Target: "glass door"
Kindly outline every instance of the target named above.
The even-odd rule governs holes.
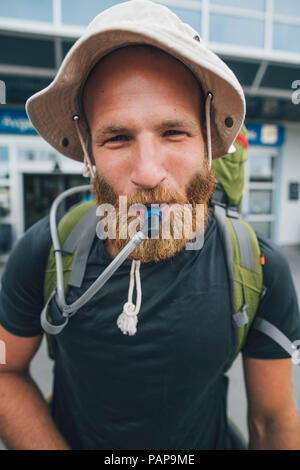
[[[24,230],[26,230],[35,223],[49,214],[52,203],[57,196],[65,190],[80,185],[87,184],[86,180],[82,175],[58,174],[35,174],[25,173],[23,176],[23,190],[24,212]],[[84,198],[90,198],[90,194],[87,192],[82,192],[71,196],[62,202],[58,211],[58,217],[63,216],[70,207],[79,202]]]
[[[274,239],[275,230],[275,219],[277,211],[276,204],[276,195],[278,176],[278,149],[275,147],[249,146],[249,158],[246,166],[245,177],[245,188],[242,207],[242,211],[245,218],[255,230],[270,239]]]
[[[82,163],[74,161],[65,157],[52,148],[47,144],[37,139],[26,140],[17,145],[15,151],[15,179],[14,183],[16,204],[15,202],[15,213],[17,214],[16,231],[18,239],[30,227],[45,216],[49,215],[52,203],[57,196],[67,189],[77,186],[85,185],[89,183],[82,175]],[[61,204],[58,211],[58,217],[62,216],[70,207],[80,201],[84,198],[89,199],[91,194],[80,192],[70,197]]]

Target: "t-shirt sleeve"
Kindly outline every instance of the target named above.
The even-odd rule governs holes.
[[[300,321],[298,301],[289,265],[285,256],[275,244],[258,235],[258,239],[261,251],[265,256],[266,263],[263,269],[263,283],[267,290],[259,305],[256,315],[270,322],[282,332],[292,342],[300,339]],[[267,335],[251,327],[248,334],[246,342],[243,348],[243,354],[248,357],[266,359],[287,358],[291,356],[277,343]]]
[[[43,332],[40,323],[40,316],[43,306],[43,292],[44,274],[51,245],[51,241],[49,225],[49,217],[45,217],[31,227],[16,244],[6,264],[1,281],[0,302],[0,324],[8,331],[18,336],[29,337],[35,336]]]

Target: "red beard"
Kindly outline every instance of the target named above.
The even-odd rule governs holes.
[[[184,195],[161,186],[151,189],[139,189],[133,195],[127,196],[127,213],[131,206],[138,204],[146,205],[157,204],[163,201],[173,205],[167,219],[160,222],[160,230],[159,237],[154,239],[149,238],[144,240],[132,253],[128,258],[140,260],[142,262],[156,262],[170,257],[183,248],[186,243],[194,239],[196,235],[203,233],[207,222],[208,202],[214,187],[214,173],[208,167],[203,173],[197,172],[186,186]],[[97,205],[110,204],[114,207],[115,211],[104,218],[107,225],[114,224],[115,228],[115,238],[108,237],[105,243],[108,251],[114,255],[120,252],[129,241],[132,235],[123,237],[131,223],[137,216],[129,216],[120,211],[119,197],[109,183],[102,177],[96,174],[93,185],[93,191]],[[167,233],[168,237],[163,236]]]

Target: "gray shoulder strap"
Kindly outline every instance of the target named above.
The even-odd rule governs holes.
[[[295,347],[291,341],[276,327],[268,321],[260,317],[256,317],[254,320],[253,325],[254,328],[270,337],[284,349],[288,354],[292,356],[295,351]]]
[[[231,289],[231,293],[232,311],[235,312],[234,305],[234,276],[232,258],[232,253],[231,240],[229,230],[226,219],[226,209],[220,205],[214,204],[214,212],[224,249],[225,257],[228,273]]]
[[[73,263],[72,271],[69,280],[68,285],[76,287],[80,287],[84,277],[88,258],[96,232],[96,228],[99,218],[96,214],[97,207],[93,206],[79,221],[76,225],[63,246],[63,250],[73,252],[77,245],[77,249]]]
[[[253,254],[252,252],[251,243],[246,229],[240,219],[236,218],[230,218],[238,241],[241,261],[242,266],[249,269],[249,270],[253,270],[254,268]]]
[[[82,238],[83,234],[83,232],[88,225],[91,220],[91,219],[96,213],[96,208],[97,207],[93,206],[85,213],[74,227],[73,229],[65,241],[65,242],[62,248],[62,251],[66,253],[72,254],[74,251],[77,245]]]
[[[252,271],[254,267],[253,255],[250,241],[247,230],[240,219],[237,212],[221,206],[217,204],[214,207],[215,215],[218,223],[226,250],[230,250],[229,252],[230,260],[232,256],[231,252],[231,243],[230,236],[227,225],[226,220],[226,215],[229,217],[235,232],[238,242],[241,261],[241,265],[245,267]],[[232,277],[233,279],[233,272]]]
[[[241,220],[239,219],[239,215],[237,211],[228,207],[216,203],[214,206],[214,212],[218,225],[224,249],[226,262],[227,266],[231,288],[231,294],[232,304],[233,318],[238,327],[242,326],[248,323],[247,309],[248,305],[244,304],[241,311],[235,314],[234,303],[234,275],[232,259],[232,243],[230,233],[226,219],[226,215],[232,224],[237,239],[241,261],[241,265],[253,271],[254,263],[250,239],[247,231]]]

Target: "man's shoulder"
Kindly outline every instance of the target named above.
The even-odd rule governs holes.
[[[300,323],[299,310],[297,296],[291,270],[286,256],[282,250],[277,244],[257,232],[257,237],[261,253],[265,255],[265,263],[262,268],[263,274],[264,295],[261,300],[256,313],[256,316],[268,321],[278,329],[291,341],[298,339],[300,332]],[[243,354],[248,357],[264,359],[273,359],[290,357],[288,353],[273,338],[254,328],[251,328],[247,337],[247,340],[243,349]]]
[[[51,238],[50,225],[49,220],[49,216],[46,216],[38,221],[25,231],[24,235],[19,239],[16,245],[16,249],[20,244],[23,248],[27,247],[31,254],[35,253],[36,255],[41,254],[50,249],[52,243]]]
[[[22,237],[20,237],[13,248],[7,264],[6,270],[13,270],[15,266],[19,268],[22,264],[29,272],[30,266],[34,266],[37,270],[38,267],[44,267],[52,244],[49,221],[49,216],[46,216],[38,221],[28,229],[25,232]]]
[[[24,236],[32,236],[39,235],[51,238],[50,231],[50,219],[49,215],[46,216],[40,219],[25,231]]]
[[[264,277],[264,283],[270,285],[276,281],[280,277],[285,273],[289,272],[290,270],[289,264],[285,254],[283,253],[281,249],[276,243],[262,235],[256,232],[256,234],[261,254],[263,254],[265,258],[265,264],[263,269]]]
[[[43,295],[43,291],[44,275],[50,249],[52,243],[51,239],[49,223],[49,217],[45,217],[28,229],[15,245],[6,264],[1,280],[0,303],[0,322],[2,326],[13,334],[21,336],[34,336],[41,333],[41,327],[39,317],[44,302]]]

